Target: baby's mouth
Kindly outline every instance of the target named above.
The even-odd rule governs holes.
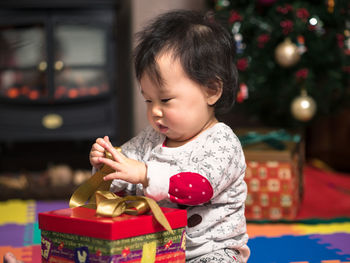
[[[158,128],[161,133],[166,133],[168,131],[168,127],[165,126],[160,124],[157,124]]]

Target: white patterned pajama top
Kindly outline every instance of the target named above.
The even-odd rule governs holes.
[[[147,167],[148,186],[144,190],[141,184],[134,186],[120,180],[114,180],[111,187],[111,191],[118,192],[124,189],[131,190],[136,188],[136,194],[148,196],[158,201],[160,206],[169,207],[179,207],[187,210],[188,218],[186,248],[186,258],[188,259],[209,253],[213,251],[225,248],[231,248],[239,251],[243,262],[247,261],[250,252],[247,246],[248,236],[246,232],[246,222],[244,214],[244,204],[247,192],[244,176],[246,166],[243,152],[240,142],[229,126],[222,123],[218,123],[202,133],[198,137],[182,146],[174,148],[165,147],[164,143],[166,139],[164,135],[159,133],[148,127],[138,135],[122,145],[122,152],[128,157],[145,163]]]

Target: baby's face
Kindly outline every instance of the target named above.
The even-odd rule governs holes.
[[[167,146],[172,147],[183,145],[217,122],[214,113],[214,109],[208,105],[208,97],[207,88],[198,84],[190,79],[183,70],[179,59],[174,59],[166,53],[157,58],[157,62],[163,81],[162,85],[156,85],[148,75],[144,74],[140,80],[141,87],[141,91],[145,99],[147,106],[147,114],[148,120],[154,129],[167,137]]]

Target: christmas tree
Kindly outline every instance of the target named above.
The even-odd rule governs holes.
[[[237,45],[237,66],[240,76],[240,86],[234,111],[243,111],[251,118],[255,118],[268,126],[297,127],[308,125],[319,116],[329,115],[349,104],[350,44],[350,2],[346,0],[304,1],[297,0],[293,1],[263,0],[250,1],[240,0],[213,0],[209,3],[214,11],[215,19],[226,25],[233,35]]]

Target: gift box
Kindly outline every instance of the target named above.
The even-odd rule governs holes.
[[[167,208],[161,208],[174,233],[165,230],[155,219],[151,212],[141,215],[131,215],[125,214],[115,217],[101,217],[96,215],[96,210],[85,207],[76,207],[40,213],[39,214],[39,226],[41,234],[42,262],[59,262],[63,263],[74,262],[147,262],[185,262],[185,227],[187,223],[186,210]]]
[[[246,160],[247,167],[245,178],[248,188],[245,213],[247,220],[290,220],[295,219],[299,208],[303,190],[302,170],[304,155],[304,149],[301,137],[298,133],[293,133],[282,130],[255,129],[254,131],[241,130],[238,134],[242,144]]]

